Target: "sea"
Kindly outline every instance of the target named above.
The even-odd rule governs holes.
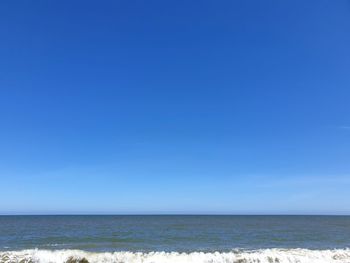
[[[266,262],[270,263],[337,262],[350,262],[350,216],[278,216],[180,215],[138,215],[126,216],[98,215],[66,216],[0,216],[0,262],[19,262],[23,263],[46,262],[79,263],[95,262],[140,263],[233,263]]]

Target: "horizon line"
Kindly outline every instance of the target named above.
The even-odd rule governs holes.
[[[1,214],[0,212],[0,216],[350,216],[350,214],[232,214],[216,213],[218,214],[210,213],[193,214],[187,213],[157,213],[141,214],[143,213],[137,214],[130,214],[124,213],[122,214],[110,213],[102,214],[104,213],[99,214],[95,213],[76,213],[78,214],[70,213],[45,214],[27,214],[23,213],[19,214]]]

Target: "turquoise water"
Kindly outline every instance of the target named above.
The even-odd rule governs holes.
[[[167,262],[170,258],[175,257],[174,262],[188,262],[189,258],[179,259],[175,252],[185,252],[189,255],[195,252],[205,252],[207,256],[192,260],[198,256],[191,256],[191,262],[205,262],[204,257],[210,262],[217,261],[211,257],[221,256],[220,262],[236,262],[238,255],[245,255],[246,262],[256,262],[246,259],[251,256],[257,257],[260,262],[264,262],[261,257],[271,257],[264,254],[271,253],[279,258],[279,262],[283,262],[283,257],[292,253],[292,258],[296,257],[295,253],[301,253],[311,257],[315,252],[317,257],[336,259],[341,258],[346,262],[350,262],[350,217],[342,216],[0,216],[0,262],[20,262],[19,258],[30,258],[29,262],[63,262],[69,256],[91,257],[90,262],[100,262],[92,258],[108,255],[114,260],[104,260],[104,262],[144,262],[155,253],[160,260],[152,259],[151,262]],[[133,253],[132,259],[118,260],[126,254],[111,254],[119,252]],[[140,260],[135,260],[136,252],[144,253]],[[314,262],[303,258],[294,260],[298,262]],[[316,262],[332,262],[328,259],[326,261],[318,260]],[[258,253],[258,255],[252,254],[247,255],[241,253]],[[66,251],[61,255],[56,251]],[[13,257],[11,261],[3,260]]]

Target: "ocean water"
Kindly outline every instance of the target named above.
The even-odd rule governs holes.
[[[0,216],[0,262],[88,262],[155,263],[206,262],[210,263],[279,262],[350,262],[350,217],[342,216]]]

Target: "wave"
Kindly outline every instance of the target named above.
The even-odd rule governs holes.
[[[42,250],[36,249],[16,251],[4,251],[0,252],[0,262],[3,263],[87,263],[95,263],[100,262],[107,263],[111,262],[118,263],[258,263],[286,263],[330,263],[334,262],[341,263],[350,262],[350,249],[319,250],[299,249],[276,249],[244,250],[237,250],[230,252],[215,252],[211,253],[201,252],[182,253],[176,252],[150,252],[146,253],[138,252],[116,252],[112,253],[108,252],[100,252],[98,253],[79,250]]]

